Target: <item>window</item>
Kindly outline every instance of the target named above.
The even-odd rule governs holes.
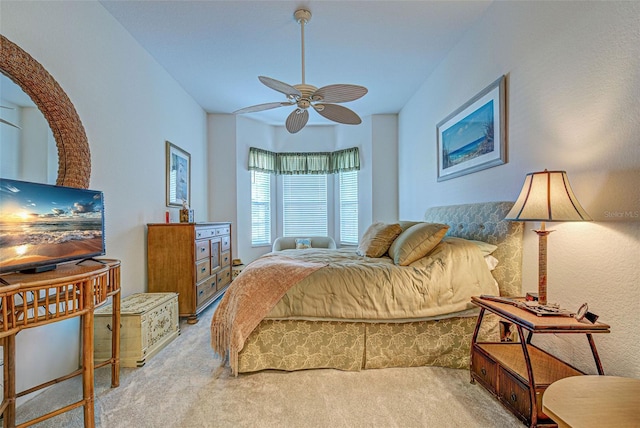
[[[350,245],[358,245],[358,180],[357,171],[339,172],[339,183],[340,235],[340,243]]]
[[[252,176],[251,187],[251,239],[252,245],[271,245],[271,193],[270,189],[271,179],[271,174],[260,171],[251,171]]]
[[[282,200],[283,206],[283,236],[328,236],[328,228],[327,175],[284,175]]]

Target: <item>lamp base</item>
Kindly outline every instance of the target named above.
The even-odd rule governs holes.
[[[546,230],[545,226],[545,222],[541,222],[541,226],[539,230],[533,230],[538,234],[539,240],[539,266],[538,273],[539,277],[538,288],[538,300],[540,305],[547,305],[547,236],[554,230]]]

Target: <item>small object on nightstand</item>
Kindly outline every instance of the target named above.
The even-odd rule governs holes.
[[[580,307],[574,316],[575,319],[581,322],[587,322],[592,324],[596,322],[599,317],[595,314],[591,312],[588,311],[588,305],[589,304],[585,303],[584,304],[580,306]]]
[[[530,301],[535,301],[537,302],[539,300],[538,295],[538,293],[532,292],[527,292],[525,298],[525,300]]]

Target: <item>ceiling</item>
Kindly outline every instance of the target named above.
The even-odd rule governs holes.
[[[320,87],[331,84],[344,83],[366,86],[369,91],[362,99],[343,104],[363,117],[375,114],[398,113],[447,53],[490,5],[491,1],[284,1],[205,1],[101,0],[100,2],[160,65],[209,113],[230,113],[241,108],[261,103],[285,101],[285,96],[263,85],[257,78],[262,75],[293,85],[301,82],[301,28],[292,15],[295,10],[302,8],[312,11],[312,19],[305,26],[305,83]],[[266,123],[282,125],[293,108],[288,106],[246,115]],[[310,112],[309,124],[332,124],[315,112]]]

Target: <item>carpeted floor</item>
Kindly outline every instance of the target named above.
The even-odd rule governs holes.
[[[96,371],[96,426],[101,428],[212,427],[501,427],[519,427],[524,426],[478,385],[469,384],[469,371],[429,367],[371,370],[358,372],[344,372],[336,370],[313,370],[288,373],[271,371],[231,377],[228,368],[220,367],[220,360],[215,359],[210,346],[209,328],[214,306],[202,313],[200,323],[192,325],[181,322],[182,334],[140,369],[122,368],[120,387],[110,389],[110,370],[107,366]],[[81,398],[81,383],[79,377],[51,387],[17,409],[18,424]],[[40,427],[83,427],[82,407],[33,426]]]

